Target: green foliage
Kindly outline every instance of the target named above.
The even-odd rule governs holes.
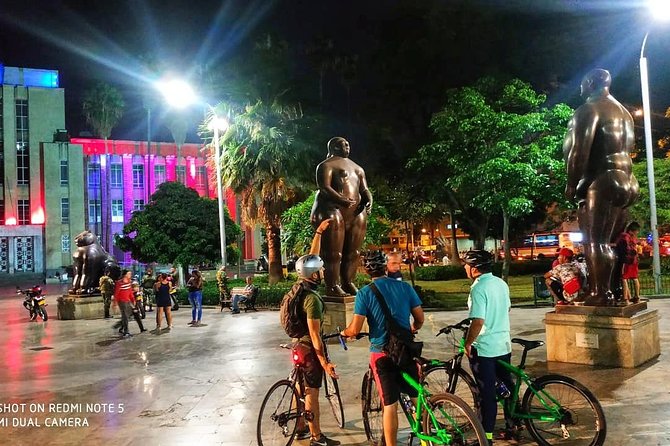
[[[310,216],[316,193],[314,191],[306,200],[293,206],[285,211],[282,215],[282,243],[288,253],[294,253],[301,255],[308,252],[315,232],[310,223]],[[366,237],[363,243],[364,246],[373,245],[379,246],[383,238],[387,237],[391,228],[385,220],[386,212],[385,208],[373,200],[372,212],[368,219]],[[374,197],[374,191],[372,191]]]
[[[117,124],[122,117],[125,106],[124,100],[119,90],[108,84],[103,82],[97,82],[90,88],[85,91],[82,103],[82,109],[87,123],[91,125],[95,133],[105,140],[109,138],[112,130]]]
[[[545,260],[522,261],[514,261],[510,263],[509,274],[511,276],[534,275],[543,275],[550,270],[553,259],[543,259]],[[494,275],[501,277],[502,273],[503,264],[500,262],[494,264],[493,271]]]
[[[436,291],[422,287],[415,284],[414,289],[422,302],[422,306],[426,308],[431,307],[440,307],[440,302],[437,298]]]
[[[654,159],[654,175],[655,181],[658,229],[660,235],[670,232],[670,159]],[[640,196],[638,200],[630,209],[630,219],[638,222],[645,232],[650,232],[650,212],[648,180],[646,166],[646,159],[633,164],[633,171],[640,185]]]
[[[446,266],[428,266],[416,268],[415,272],[416,274],[416,280],[424,280],[429,281],[444,280],[461,279],[467,277],[463,267],[448,265]]]
[[[115,242],[123,251],[130,251],[133,259],[146,263],[156,262],[164,264],[177,263],[184,265],[197,265],[203,263],[215,262],[221,258],[218,218],[218,209],[216,201],[198,196],[196,191],[176,182],[167,182],[160,185],[156,192],[151,197],[151,202],[141,211],[134,212],[130,221],[123,227],[123,236],[117,236]],[[225,208],[226,239],[235,241],[241,233],[240,227],[233,222]]]

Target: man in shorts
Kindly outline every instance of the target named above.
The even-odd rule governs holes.
[[[359,290],[356,296],[352,322],[340,333],[344,338],[355,337],[361,330],[364,322],[367,318],[370,336],[370,364],[383,406],[383,427],[386,446],[393,446],[397,445],[398,416],[397,405],[401,391],[411,397],[416,405],[417,391],[409,386],[400,374],[404,371],[419,381],[417,365],[413,363],[402,368],[396,365],[382,350],[389,338],[386,327],[384,313],[372,289],[367,285]],[[414,332],[418,331],[424,323],[424,314],[419,297],[409,284],[386,276],[386,258],[382,252],[374,251],[367,254],[364,260],[365,269],[384,298],[397,324]],[[410,314],[414,320],[410,325]]]

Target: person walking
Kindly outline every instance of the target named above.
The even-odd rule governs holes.
[[[201,325],[202,313],[202,293],[203,281],[201,273],[195,268],[191,273],[191,275],[187,283],[188,294],[188,298],[192,308],[192,321],[188,324],[194,327]]]
[[[172,329],[171,301],[170,296],[170,291],[171,285],[170,281],[165,273],[161,273],[158,277],[158,279],[154,287],[156,299],[156,332],[161,333],[162,314],[165,314],[168,329]]]
[[[114,297],[119,307],[121,314],[121,325],[119,331],[123,337],[128,338],[132,336],[129,331],[128,322],[132,314],[135,298],[132,290],[131,271],[127,270],[123,270],[121,278],[115,283]]]
[[[179,311],[179,304],[177,300],[177,292],[180,286],[179,275],[178,270],[173,266],[170,271],[167,277],[171,284],[170,291],[170,296],[172,303],[171,311]]]
[[[106,269],[104,275],[100,277],[99,282],[99,286],[101,294],[103,299],[104,309],[104,318],[107,319],[112,317],[110,311],[111,303],[115,288],[115,283],[113,279],[109,276],[109,271]]]
[[[419,296],[409,284],[386,276],[386,258],[381,251],[372,251],[365,255],[364,266],[373,283],[360,289],[355,297],[353,320],[341,333],[341,337],[352,338],[359,334],[366,319],[369,327],[370,347],[370,355],[369,362],[383,406],[383,432],[386,446],[397,446],[398,412],[397,408],[400,392],[406,393],[416,405],[417,390],[408,385],[402,377],[403,371],[419,382],[419,371],[417,365],[413,362],[397,366],[383,350],[389,338],[384,312],[372,287],[373,285],[380,292],[390,311],[392,317],[398,325],[413,332],[419,331],[424,322],[424,314]]]
[[[482,423],[490,444],[493,444],[493,434],[497,413],[496,383],[501,382],[510,390],[515,387],[509,372],[498,363],[499,360],[509,362],[511,357],[511,345],[509,312],[511,307],[508,285],[501,279],[492,274],[493,256],[486,250],[469,250],[464,257],[464,267],[468,278],[473,281],[468,299],[469,315],[471,322],[464,344],[465,352],[469,359],[471,368],[479,389],[479,393]],[[515,433],[509,424],[501,439],[510,439]]]

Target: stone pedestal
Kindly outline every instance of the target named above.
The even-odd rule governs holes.
[[[335,296],[324,296],[325,308],[323,327],[323,333],[329,333],[333,332],[339,327],[342,329],[346,328],[353,318],[354,296],[337,297]]]
[[[57,317],[61,320],[90,319],[99,319],[104,318],[104,303],[101,294],[93,295],[88,295],[84,296],[67,294],[69,295],[63,295],[57,298]],[[118,307],[112,305],[110,312],[118,315]]]
[[[553,311],[546,314],[545,319],[547,354],[547,360],[552,361],[617,367],[634,368],[660,355],[659,319],[658,311],[648,309],[645,301],[637,304],[621,307],[559,306]]]

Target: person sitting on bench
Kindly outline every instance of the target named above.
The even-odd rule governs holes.
[[[250,275],[246,279],[245,294],[234,294],[231,301],[232,307],[232,313],[236,314],[240,313],[239,307],[239,303],[249,300],[253,299],[254,294],[257,292],[257,287],[252,283],[253,279]]]

